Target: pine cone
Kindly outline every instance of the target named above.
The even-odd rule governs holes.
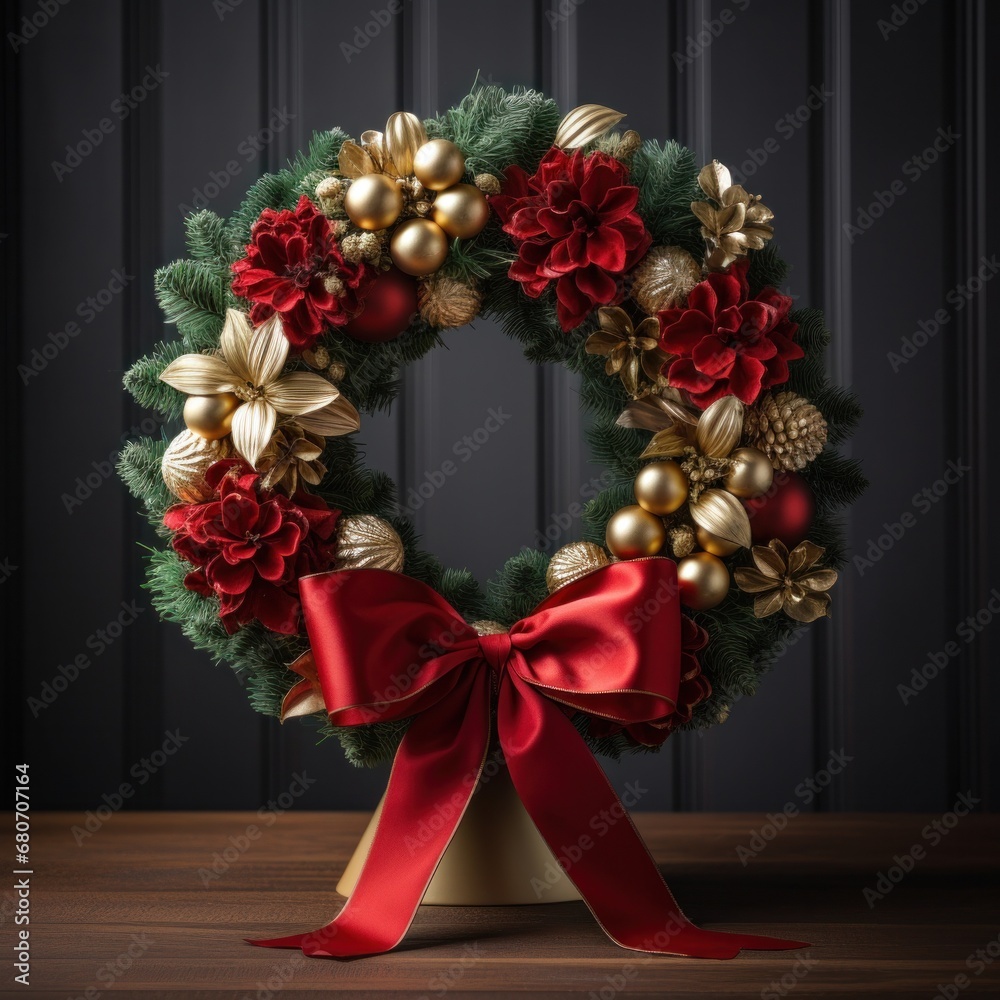
[[[482,294],[478,289],[445,274],[436,273],[423,281],[419,288],[418,296],[420,316],[433,327],[447,329],[459,327],[473,321],[479,313],[482,303]]]
[[[821,412],[806,399],[790,391],[763,395],[755,406],[748,410],[744,429],[747,443],[767,454],[776,470],[800,470],[819,455],[826,443],[828,434],[827,423]]]

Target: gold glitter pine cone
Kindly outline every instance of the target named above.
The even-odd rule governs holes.
[[[765,394],[747,413],[744,430],[747,443],[768,455],[774,468],[780,470],[799,471],[819,455],[827,442],[828,432],[827,423],[821,412],[806,399],[791,391],[785,391],[774,394]]]

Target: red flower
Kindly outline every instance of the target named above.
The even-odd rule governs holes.
[[[328,508],[318,497],[301,495],[291,498],[259,489],[259,476],[236,459],[216,462],[205,475],[216,492],[214,500],[200,504],[177,504],[165,511],[164,524],[175,533],[171,543],[180,556],[197,567],[184,578],[186,587],[206,595],[214,594],[220,598],[220,617],[230,634],[254,618],[273,631],[295,635],[299,630],[300,614],[297,579],[305,573],[328,569],[332,565],[335,542],[334,533],[339,511]]]
[[[233,292],[252,301],[251,318],[256,327],[275,312],[280,312],[285,335],[294,348],[300,351],[313,346],[325,327],[344,325],[359,311],[376,272],[361,263],[345,262],[328,221],[306,197],[302,196],[295,211],[265,209],[253,227],[245,256],[231,265],[235,276],[232,285]]]
[[[803,357],[803,349],[793,341],[799,326],[787,317],[793,300],[771,287],[765,288],[754,298],[750,299],[746,273],[750,262],[743,260],[733,264],[727,272],[711,274],[691,291],[686,307],[668,309],[659,313],[661,334],[659,347],[676,358],[665,372],[672,386],[686,390],[695,404],[703,409],[724,395],[734,395],[747,405],[753,403],[764,389],[785,383],[788,378],[788,361]]]
[[[591,736],[600,737],[613,735],[623,729],[637,743],[647,746],[660,746],[681,725],[691,721],[695,707],[712,693],[711,684],[703,674],[698,654],[709,642],[708,632],[689,617],[682,614],[681,619],[681,658],[679,687],[675,709],[673,713],[655,721],[624,726],[594,717],[589,719],[589,732]]]
[[[596,306],[619,302],[623,296],[621,276],[638,262],[652,241],[635,209],[639,194],[638,188],[627,184],[628,168],[609,155],[599,151],[586,156],[579,149],[571,155],[554,147],[545,156],[532,177],[515,165],[507,169],[503,194],[491,197],[491,205],[518,247],[519,256],[509,269],[509,277],[522,283],[525,294],[537,299],[552,281],[556,281],[557,316],[564,331],[578,326]]]

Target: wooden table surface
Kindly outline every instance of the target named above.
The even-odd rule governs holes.
[[[302,958],[297,952],[251,948],[241,938],[312,929],[332,917],[340,904],[333,887],[367,819],[354,813],[286,813],[252,841],[240,838],[258,819],[251,813],[123,813],[112,815],[97,832],[76,844],[71,828],[83,818],[66,812],[32,816],[31,977],[27,990],[12,981],[12,891],[0,888],[4,952],[2,996],[44,998],[87,996],[246,997],[261,1000],[311,990],[357,997],[540,997],[578,995],[606,1000],[629,996],[794,998],[855,996],[936,999],[1000,994],[1000,816],[966,816],[934,844],[933,815],[800,815],[743,866],[735,853],[767,820],[751,814],[636,814],[637,823],[689,917],[708,927],[768,933],[812,941],[806,952],[748,952],[731,961],[690,960],[625,952],[607,940],[582,903],[490,908],[422,907],[403,946],[392,954],[346,962]],[[862,892],[916,843],[925,850],[912,870],[871,908]]]

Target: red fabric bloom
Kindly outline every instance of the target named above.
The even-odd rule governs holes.
[[[302,196],[294,211],[265,209],[253,227],[245,256],[231,265],[235,276],[232,285],[233,292],[252,301],[251,320],[257,326],[276,312],[280,313],[285,336],[298,351],[312,347],[326,327],[344,325],[358,312],[376,274],[364,263],[350,263],[343,258],[329,223],[306,196]],[[336,295],[327,290],[324,279],[335,275],[344,290]]]
[[[318,497],[301,495],[291,498],[259,489],[259,476],[236,459],[217,462],[205,474],[216,498],[203,504],[177,504],[165,511],[164,524],[175,533],[171,543],[180,556],[197,567],[184,578],[186,587],[206,595],[215,594],[220,600],[220,617],[230,634],[254,618],[276,633],[295,634],[301,630],[297,580],[304,574],[330,568],[334,559],[335,529],[340,511],[328,508]]]
[[[526,294],[537,299],[552,281],[556,281],[557,316],[564,331],[578,326],[596,306],[619,302],[623,296],[621,276],[638,262],[652,241],[635,209],[639,194],[638,188],[627,184],[628,170],[622,163],[600,150],[586,156],[579,149],[571,155],[554,147],[545,156],[532,177],[515,165],[507,169],[503,193],[490,198],[492,207],[518,247],[519,256],[509,269],[509,278],[521,282]]]
[[[794,341],[799,326],[788,318],[792,300],[771,287],[764,288],[755,298],[750,298],[746,274],[750,262],[742,260],[733,264],[727,272],[711,274],[691,291],[686,307],[668,309],[659,313],[661,349],[677,357],[665,372],[672,386],[686,390],[695,404],[703,409],[724,395],[734,395],[749,406],[765,389],[788,381],[788,361],[803,357],[803,348]]]
[[[660,746],[678,727],[691,721],[695,707],[712,693],[712,687],[707,678],[703,675],[698,653],[707,646],[709,639],[707,631],[683,613],[680,617],[681,625],[681,652],[680,681],[676,707],[673,713],[655,721],[624,726],[596,717],[590,717],[588,729],[591,736],[597,737],[610,736],[623,730],[638,744],[653,747]]]

